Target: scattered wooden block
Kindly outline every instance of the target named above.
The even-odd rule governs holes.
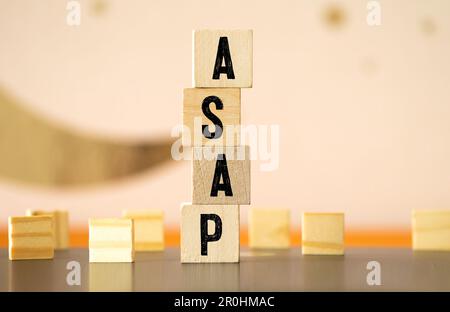
[[[183,131],[182,141],[184,146],[200,146],[204,145],[235,146],[240,144],[240,134],[241,110],[240,99],[241,93],[240,89],[232,88],[227,89],[191,88],[184,90],[183,121],[187,131]]]
[[[211,262],[222,263],[229,262],[239,262],[239,205],[191,205],[187,204],[182,206],[181,211],[181,263]]]
[[[251,208],[249,211],[249,218],[248,222],[249,230],[249,247],[257,249],[286,249],[290,247],[290,211],[287,209],[259,209]]]
[[[132,219],[134,224],[134,245],[135,251],[159,251],[164,250],[164,237],[163,214],[163,210],[155,210],[133,211],[125,210],[123,213],[123,217]]]
[[[253,30],[197,30],[193,32],[194,40],[194,64],[193,68],[194,74],[194,86],[198,88],[205,87],[209,88],[214,87],[224,88],[227,87],[248,88],[252,87],[253,71]]]
[[[444,210],[440,211],[436,210],[414,210],[412,216],[412,232],[413,250],[447,251],[450,251],[450,210]]]
[[[56,210],[56,211],[27,210],[26,213],[27,216],[49,216],[52,218],[53,222],[54,247],[56,250],[60,250],[69,248],[69,216],[67,211]]]
[[[240,146],[236,147],[193,147],[193,204],[250,204],[250,154],[248,146]]]
[[[89,219],[89,262],[134,262],[134,233],[133,220],[129,219]]]
[[[9,217],[8,222],[9,248],[9,259],[12,260],[40,259],[52,259],[54,255],[53,225],[52,218],[48,216],[29,216],[25,217]]]
[[[303,213],[302,224],[302,253],[305,255],[344,255],[344,213]]]

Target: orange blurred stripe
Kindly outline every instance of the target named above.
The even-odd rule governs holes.
[[[402,230],[389,230],[385,231],[369,230],[352,230],[346,231],[345,238],[345,244],[349,247],[405,247],[407,248],[411,246],[411,234],[409,230]],[[71,232],[70,241],[72,247],[88,247],[88,231],[85,229],[78,229]],[[179,229],[170,229],[165,231],[165,246],[179,246],[180,240]],[[299,231],[291,232],[291,244],[294,246],[300,246],[301,239]],[[0,231],[0,247],[7,247],[7,235],[6,231]],[[244,247],[248,245],[248,235],[247,230],[243,229],[241,231],[241,243]]]
[[[7,232],[3,231],[0,231],[0,247],[6,247],[8,244]]]

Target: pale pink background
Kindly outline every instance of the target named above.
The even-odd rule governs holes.
[[[293,226],[299,225],[301,211],[344,211],[349,227],[409,227],[411,208],[450,208],[450,0],[400,0],[382,1],[382,26],[370,27],[366,24],[366,0],[338,1],[346,14],[343,26],[333,30],[324,23],[323,13],[331,1],[267,1],[255,0],[199,1],[145,0],[107,1],[103,12],[97,13],[92,8],[96,1],[81,1],[82,12],[81,27],[66,26],[66,0],[18,1],[0,0],[0,84],[18,96],[36,113],[80,131],[116,138],[146,139],[169,135],[171,128],[182,121],[182,89],[191,86],[191,30],[198,28],[250,28],[254,30],[254,87],[242,92],[242,119],[244,124],[279,124],[281,128],[280,169],[267,173],[259,171],[257,163],[253,165],[252,184],[252,207],[292,208]],[[23,214],[26,208],[65,208],[70,209],[73,225],[85,225],[89,216],[117,216],[122,209],[161,208],[165,210],[167,225],[179,224],[179,203],[191,200],[190,163],[166,165],[153,174],[145,174],[125,182],[107,184],[94,188],[60,192],[17,185],[3,179],[0,183],[0,227],[6,227],[6,216]],[[432,19],[436,31],[427,34],[421,27],[423,19]],[[245,224],[247,207],[243,207],[243,219]]]

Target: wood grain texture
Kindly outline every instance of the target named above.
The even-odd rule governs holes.
[[[210,88],[214,87],[225,88],[229,87],[240,88],[248,88],[252,87],[253,73],[253,30],[195,30],[193,34],[194,48],[194,62],[193,67],[194,87],[206,87]],[[234,71],[235,79],[228,79],[226,74],[221,74],[218,80],[213,79],[213,73],[216,60],[220,37],[227,37]]]
[[[27,216],[49,216],[52,218],[53,222],[54,246],[55,250],[61,250],[68,249],[69,247],[70,234],[69,227],[69,215],[67,211],[59,210],[52,211],[32,210],[27,210],[26,213]]]
[[[134,256],[135,252],[134,247],[134,228],[132,219],[89,219],[89,262],[134,262]]]
[[[250,163],[250,155],[249,146],[239,146],[235,147],[193,147],[193,204],[233,204],[246,205],[250,204],[250,190],[251,186]],[[217,155],[225,155],[227,168],[226,169],[229,175],[232,193],[232,196],[227,195],[225,191],[218,191],[216,196],[211,196],[211,192],[213,187],[213,181],[216,174],[216,167],[219,160]],[[220,183],[223,183],[223,178],[221,177]]]
[[[9,217],[8,222],[9,258],[9,260],[51,259],[54,257],[53,219],[49,216],[28,216],[26,217]]]
[[[184,146],[198,146],[205,145],[234,146],[240,144],[241,103],[241,90],[236,88],[223,89],[213,88],[190,88],[184,89],[183,106],[183,124],[189,132],[184,131],[182,138]],[[202,110],[202,105],[204,100],[212,96],[218,97],[223,105],[223,109],[216,109],[217,102],[209,105],[211,112],[221,120],[223,127],[221,136],[217,138],[206,138],[203,134],[202,129],[202,125],[207,125],[210,132],[216,131],[214,124],[211,120],[206,117]]]
[[[412,214],[412,244],[414,250],[447,251],[450,251],[450,210],[414,210]]]
[[[235,262],[239,262],[239,205],[196,205],[184,204],[181,208],[181,262],[185,263],[212,262],[216,263]],[[219,240],[207,243],[207,255],[201,255],[201,214],[215,214],[220,217],[222,224],[222,233]],[[215,229],[213,221],[208,221],[208,234],[213,234]]]
[[[134,222],[134,243],[135,251],[159,251],[164,250],[164,222],[163,224],[164,215],[163,210],[134,210],[136,211],[126,210],[122,213],[124,218],[132,219]]]
[[[263,209],[251,208],[249,211],[248,227],[249,241],[249,247],[256,249],[288,249],[290,246],[290,210],[286,209]]]
[[[302,253],[305,255],[344,255],[344,213],[303,213],[302,220]]]

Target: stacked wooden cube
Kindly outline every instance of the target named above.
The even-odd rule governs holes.
[[[192,147],[193,190],[192,203],[181,206],[181,262],[239,262],[239,227],[240,205],[250,204],[250,162],[249,147],[241,145],[240,127],[241,119],[241,88],[252,88],[253,54],[252,46],[253,36],[252,30],[199,30],[193,32],[194,56],[193,72],[194,80],[194,88],[184,89],[183,120],[185,128],[183,135],[183,146]]]

